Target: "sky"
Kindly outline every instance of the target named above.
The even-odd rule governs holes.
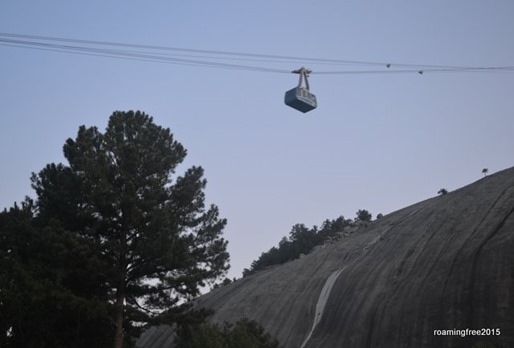
[[[372,67],[361,64],[329,65],[307,59],[275,61],[270,58],[257,61],[241,55],[229,63],[289,71],[305,66],[314,71],[309,79],[311,90],[318,98],[318,108],[305,115],[283,104],[284,92],[296,86],[299,76],[287,73],[231,69],[103,57],[9,46],[0,43],[0,160],[0,210],[35,194],[30,186],[30,175],[52,162],[65,162],[61,149],[66,139],[75,137],[80,125],[95,126],[104,131],[112,111],[141,110],[152,116],[157,124],[170,129],[189,152],[179,171],[198,164],[205,168],[207,204],[216,204],[228,224],[224,232],[231,257],[230,277],[238,277],[262,253],[278,243],[297,222],[310,227],[341,215],[351,219],[359,209],[386,214],[436,195],[441,187],[451,191],[480,179],[484,167],[491,173],[514,166],[514,100],[512,93],[514,70],[507,69],[467,72],[434,72],[427,66],[486,67],[514,67],[514,2],[510,0],[400,1],[333,1],[295,0],[247,2],[238,0],[218,1],[46,1],[4,0],[0,2],[0,33],[31,35],[213,51],[381,63]],[[323,74],[332,71],[347,73]]]

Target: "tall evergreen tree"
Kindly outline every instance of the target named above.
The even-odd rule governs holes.
[[[226,220],[219,217],[218,209],[214,204],[206,208],[204,191],[206,184],[201,167],[193,166],[174,179],[176,167],[187,156],[184,147],[174,139],[170,131],[155,124],[152,118],[141,112],[113,112],[104,134],[95,127],[80,126],[76,139],[67,139],[63,149],[68,165],[49,164],[40,172],[32,176],[32,184],[38,196],[37,208],[42,225],[55,221],[65,230],[73,232],[93,253],[96,264],[97,280],[102,282],[112,311],[111,319],[115,327],[114,348],[122,348],[125,338],[130,338],[134,324],[149,322],[168,313],[168,320],[178,320],[183,313],[175,310],[181,302],[199,294],[200,287],[223,276],[228,269],[227,242],[221,237]]]

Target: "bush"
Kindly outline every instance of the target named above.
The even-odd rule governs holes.
[[[244,318],[233,324],[226,322],[222,325],[207,323],[185,326],[179,329],[176,342],[178,348],[239,348],[243,347],[248,348],[279,348],[279,342],[268,334],[260,324],[247,318]]]

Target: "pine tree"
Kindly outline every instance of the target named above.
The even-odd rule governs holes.
[[[97,280],[102,282],[112,308],[112,321],[115,327],[114,348],[121,348],[125,338],[131,338],[135,323],[150,322],[157,317],[168,315],[169,320],[180,320],[179,304],[198,295],[200,287],[223,276],[228,268],[227,242],[221,237],[226,220],[219,217],[218,209],[214,204],[206,209],[204,191],[206,184],[201,167],[193,166],[174,179],[176,167],[185,159],[186,149],[172,137],[171,131],[155,124],[152,118],[141,112],[114,112],[104,133],[93,127],[80,126],[76,139],[67,139],[63,149],[68,165],[49,164],[31,179],[38,197],[37,207],[41,221],[45,223],[57,220],[64,229],[73,232],[92,251],[97,262]]]

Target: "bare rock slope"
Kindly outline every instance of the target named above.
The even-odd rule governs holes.
[[[243,317],[257,320],[286,347],[470,347],[478,342],[493,343],[514,348],[514,167],[487,177],[456,191],[424,201],[385,216],[355,231],[342,234],[339,240],[320,248],[300,259],[262,271],[204,295],[197,300],[197,306],[211,308],[216,311],[212,321],[235,321]],[[434,330],[462,329],[495,329],[493,336],[435,336]],[[145,347],[159,347],[152,344],[169,333],[169,329],[156,330],[142,337]]]

